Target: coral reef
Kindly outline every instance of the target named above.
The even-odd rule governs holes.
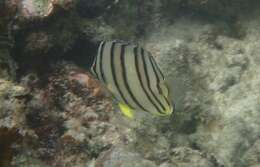
[[[215,29],[218,25],[211,25],[207,23],[198,23],[182,19],[174,24],[174,28],[167,28],[168,37],[164,35],[164,31],[159,32],[155,31],[154,35],[148,40],[149,47],[157,52],[156,56],[166,74],[170,77],[172,76],[186,85],[183,89],[179,88],[182,92],[176,92],[177,100],[184,106],[180,106],[182,118],[178,117],[180,119],[184,119],[183,125],[178,127],[181,131],[191,125],[184,122],[196,122],[194,131],[186,136],[190,143],[200,149],[214,154],[220,163],[226,166],[242,166],[241,158],[246,151],[259,137],[259,106],[258,102],[259,98],[259,92],[258,88],[260,78],[256,77],[259,70],[256,60],[259,54],[253,54],[259,49],[256,45],[259,33],[255,29],[258,24],[253,20],[258,18],[257,14],[252,13],[253,19],[241,20],[247,25],[252,25],[247,29],[246,36],[240,40],[224,35],[220,31],[216,33]],[[173,134],[172,140],[178,141],[179,135]],[[177,99],[183,94],[183,98]],[[159,39],[160,43],[156,43]]]
[[[22,128],[20,127],[24,124],[24,120],[23,113],[26,103],[28,93],[24,87],[16,85],[9,81],[4,80],[0,80],[0,100],[1,98],[0,107],[0,125],[1,127],[18,128]]]
[[[99,158],[97,159],[95,163],[95,167],[112,167],[117,166],[134,167],[153,167],[157,166],[151,161],[140,158],[142,157],[136,153],[128,152],[128,151],[121,148],[114,148],[112,149],[107,151],[101,154]]]
[[[259,2],[255,0],[153,0],[147,1],[95,0],[8,0],[0,2],[0,166],[6,167],[15,166],[27,167],[76,166],[101,167],[134,167],[156,166],[163,167],[189,167],[255,167],[260,165],[259,154],[260,114],[259,110],[260,90],[259,66],[260,62]],[[97,50],[97,42],[104,39],[121,39],[139,43],[152,52],[170,84],[176,105],[176,110],[171,117],[164,118],[148,115],[136,120],[127,120],[118,110],[108,92],[88,71]]]
[[[111,144],[117,141],[118,134],[114,126],[110,122],[109,112],[112,110],[110,101],[105,99],[97,83],[86,73],[71,64],[64,63],[54,65],[52,72],[48,76],[46,83],[42,83],[42,81],[31,74],[22,79],[22,84],[28,88],[33,96],[26,106],[25,113],[25,122],[31,133],[25,137],[24,145],[16,149],[17,154],[14,158],[13,164],[23,164],[23,166],[32,163],[36,160],[45,165],[72,166],[76,165],[81,166],[95,157],[102,151],[109,148]],[[30,154],[24,151],[25,148],[30,150]],[[109,134],[109,140],[106,139]]]
[[[0,7],[0,54],[0,78],[4,79],[11,80],[15,79],[16,73],[16,67],[15,63],[11,57],[10,54],[10,49],[13,47],[14,43],[13,39],[10,33],[11,32],[10,27],[10,25],[11,21],[15,14],[15,8],[13,7],[14,1],[10,1],[10,2],[6,4],[3,2],[1,2]]]
[[[16,76],[16,65],[14,61],[10,55],[10,51],[9,48],[3,47],[4,48],[0,48],[0,77],[3,79],[10,80],[14,80]]]

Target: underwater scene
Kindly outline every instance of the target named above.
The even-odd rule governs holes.
[[[260,167],[260,0],[255,0],[0,0],[0,167]]]

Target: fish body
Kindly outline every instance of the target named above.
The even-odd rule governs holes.
[[[97,55],[91,68],[92,73],[106,86],[118,102],[118,106],[125,116],[132,118],[134,117],[134,111],[143,111],[158,115],[170,115],[173,110],[173,105],[165,79],[162,73],[150,52],[147,51],[140,46],[120,41],[102,41],[99,46]]]

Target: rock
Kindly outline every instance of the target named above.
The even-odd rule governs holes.
[[[95,167],[114,167],[118,166],[127,167],[154,167],[156,166],[154,162],[144,159],[137,153],[130,152],[121,148],[113,148],[101,154],[99,158],[96,160]]]
[[[96,18],[101,16],[105,14],[109,9],[115,5],[114,1],[112,0],[97,0],[93,2],[94,1],[84,0],[79,0],[76,7],[78,12],[81,17],[90,18]]]
[[[72,5],[73,7],[73,2],[76,2],[72,0],[46,0],[48,1],[42,0],[23,0],[21,1],[16,3],[20,17],[22,17],[26,19],[41,18],[47,17],[53,13],[54,11],[55,6],[58,6],[64,8],[62,9],[67,9],[71,8]]]
[[[232,0],[228,0],[224,2],[213,0],[189,0],[183,5],[185,6],[199,12],[204,12],[208,14],[210,14],[216,17],[228,17],[225,19],[233,18],[231,17],[236,17],[241,14],[240,10],[248,11],[252,10],[253,6],[258,4],[258,1],[252,0],[250,2],[246,2],[242,0],[240,1]]]
[[[3,79],[10,80],[14,80],[16,76],[16,64],[11,56],[11,50],[13,47],[14,43],[13,38],[11,35],[10,25],[12,18],[15,14],[15,9],[13,6],[15,2],[13,0],[9,0],[11,1],[5,2],[6,1],[1,2],[0,7],[1,12],[0,13],[0,78]]]
[[[243,156],[242,161],[243,159],[243,165],[246,166],[259,166],[260,162],[258,161],[260,161],[259,156],[260,158],[260,140],[258,140],[251,146],[253,147],[251,147],[247,150]]]
[[[10,81],[0,79],[0,144],[1,148],[0,153],[0,166],[11,166],[12,162],[12,159],[14,155],[15,151],[14,146],[22,142],[23,137],[25,134],[27,129],[24,125],[25,118],[24,115],[28,93],[24,87],[15,84]]]
[[[0,143],[1,147],[0,154],[0,165],[4,167],[6,167],[11,166],[12,158],[14,152],[13,148],[13,144],[14,145],[20,142],[21,142],[21,136],[16,128],[12,128],[0,127]]]
[[[28,38],[27,36],[25,43],[26,42],[25,50],[27,51],[27,54],[34,54],[32,55],[27,55],[30,56],[37,56],[46,55],[53,46],[52,46],[51,38],[47,33],[43,32],[34,32],[30,34],[29,34]]]
[[[0,77],[1,79],[10,80],[14,80],[16,76],[16,72],[17,66],[13,59],[10,55],[10,51],[8,47],[8,45],[6,48],[6,46],[2,48],[0,46]]]
[[[172,150],[172,155],[173,153],[171,160],[173,165],[171,166],[186,167],[192,166],[197,167],[217,167],[219,166],[214,158],[207,155],[199,152],[200,151],[193,150],[189,148],[176,148]]]
[[[23,125],[25,120],[24,115],[26,104],[26,103],[28,92],[24,87],[17,85],[9,81],[4,80],[0,80],[0,127],[16,128],[22,130]]]
[[[39,78],[36,74],[32,74],[22,79],[22,84],[29,90],[32,97],[28,102],[21,118],[26,118],[22,121],[27,127],[23,145],[19,145],[16,149],[16,153],[13,158],[13,164],[21,164],[25,166],[28,164],[34,164],[40,166],[46,164],[66,166],[82,166],[95,157],[97,157],[101,152],[110,148],[112,144],[119,143],[121,138],[115,126],[110,122],[111,102],[104,95],[100,95],[94,98],[94,91],[100,85],[94,83],[93,78],[88,74],[72,64],[63,62],[53,66],[52,71],[47,76]],[[82,79],[82,76],[86,76],[87,80]]]
[[[259,93],[258,88],[260,79],[256,76],[259,70],[258,66],[259,62],[255,60],[259,57],[257,44],[258,42],[259,33],[254,30],[259,23],[252,21],[259,17],[255,15],[255,19],[243,20],[243,24],[251,25],[248,29],[247,33],[244,39],[238,40],[227,35],[223,35],[221,31],[216,32],[211,26],[181,19],[171,26],[160,31],[156,30],[152,33],[150,38],[146,43],[148,48],[152,51],[166,75],[180,81],[182,84],[172,84],[173,90],[173,95],[175,89],[176,102],[177,107],[181,105],[175,113],[176,119],[172,119],[172,124],[178,124],[177,128],[172,136],[171,140],[179,142],[179,138],[182,138],[179,144],[182,145],[188,140],[189,144],[214,155],[220,164],[227,166],[243,166],[240,158],[251,145],[249,141],[254,141],[258,139],[259,129],[260,124],[258,119],[259,115],[259,103],[258,105]],[[209,37],[215,33],[219,34],[214,38]],[[210,43],[203,39],[211,39]],[[189,137],[182,135],[180,133],[187,134]],[[212,42],[216,44],[211,46]],[[188,132],[184,129],[190,129]]]
[[[173,164],[171,164],[167,162],[166,162],[162,164],[158,167],[173,167]]]

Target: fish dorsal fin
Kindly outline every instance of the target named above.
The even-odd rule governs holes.
[[[134,117],[133,109],[132,109],[127,105],[122,103],[118,103],[118,105],[120,109],[120,110],[123,114],[125,116],[128,118],[133,119]]]

